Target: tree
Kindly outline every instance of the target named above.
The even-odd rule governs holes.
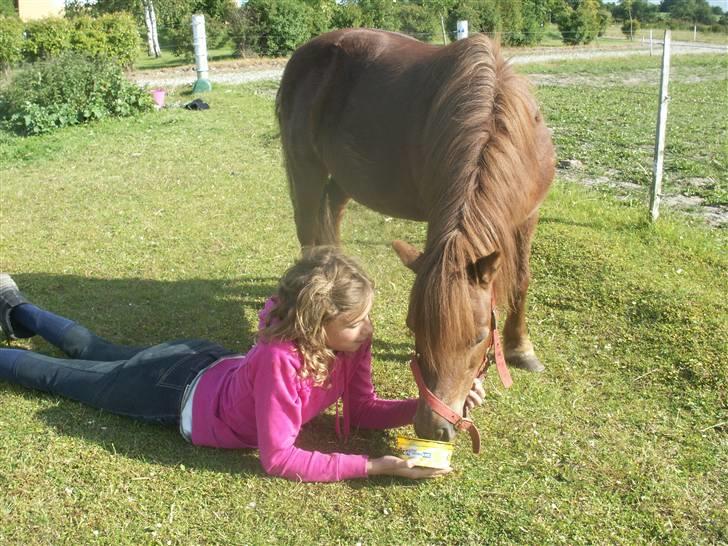
[[[445,21],[447,18],[448,12],[454,7],[455,0],[422,0],[424,7],[432,14],[439,19],[443,40],[443,44],[448,44],[448,39],[445,26]]]
[[[622,27],[622,31],[627,35],[630,40],[633,40],[634,32],[634,21],[632,16],[633,0],[622,0],[622,6],[626,13],[627,17]]]
[[[398,16],[399,18],[399,30],[407,34],[414,36],[423,41],[431,41],[435,32],[440,28],[440,20],[434,14],[430,12],[421,5],[413,2],[408,2],[399,4]]]
[[[568,0],[566,9],[556,22],[562,35],[563,42],[572,45],[589,43],[595,39],[599,33],[599,4],[597,0]]]

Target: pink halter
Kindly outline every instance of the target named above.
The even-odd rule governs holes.
[[[473,421],[463,411],[463,415],[454,411],[428,389],[422,376],[416,354],[411,360],[410,365],[421,396],[433,411],[452,424],[458,430],[465,430],[470,434],[473,452],[479,454],[481,441],[479,432]],[[484,376],[490,365],[491,348],[499,376],[505,388],[510,388],[512,384],[512,379],[506,365],[497,328],[494,302],[492,298],[491,303],[491,338],[482,363],[475,377]]]

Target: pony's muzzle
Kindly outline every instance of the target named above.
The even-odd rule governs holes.
[[[432,440],[446,442],[452,442],[457,432],[452,424],[433,411],[429,406],[420,399],[414,421],[414,427],[417,437]]]

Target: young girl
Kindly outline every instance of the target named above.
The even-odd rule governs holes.
[[[143,349],[110,344],[76,323],[29,304],[8,274],[0,274],[0,325],[9,339],[26,338],[38,334],[68,355],[72,360],[55,358],[24,350],[0,349],[0,380],[64,396],[98,408],[150,422],[178,424],[182,435],[193,444],[223,448],[258,448],[262,465],[268,474],[304,481],[331,481],[385,474],[414,478],[434,477],[451,471],[416,467],[394,455],[371,459],[363,455],[309,451],[297,448],[294,443],[303,425],[337,402],[337,429],[339,433],[338,399],[343,397],[343,436],[348,436],[350,427],[375,428],[399,427],[413,422],[417,400],[384,400],[376,398],[371,379],[371,323],[369,319],[374,287],[358,264],[333,247],[320,247],[308,251],[282,276],[275,296],[268,300],[260,314],[258,341],[245,356],[234,353],[206,340],[178,340]],[[482,385],[475,384],[468,401],[469,407],[482,403]]]

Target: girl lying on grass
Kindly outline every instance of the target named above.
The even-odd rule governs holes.
[[[0,325],[9,340],[39,335],[62,350],[70,359],[55,358],[25,350],[0,349],[0,380],[64,396],[100,409],[150,422],[178,425],[183,436],[193,444],[222,448],[257,448],[266,473],[302,481],[332,481],[386,474],[410,478],[431,478],[451,471],[417,467],[393,455],[372,459],[364,455],[310,451],[297,448],[294,444],[302,426],[343,397],[343,435],[347,437],[351,426],[384,429],[412,424],[418,400],[385,400],[377,398],[371,380],[371,323],[369,319],[374,286],[358,264],[333,247],[320,247],[307,251],[281,278],[276,295],[269,299],[260,313],[258,341],[246,355],[235,354],[212,342],[201,340],[177,340],[142,349],[111,344],[80,325],[30,304],[8,274],[0,274]],[[484,394],[481,383],[476,381],[468,398],[467,407],[481,404]]]

